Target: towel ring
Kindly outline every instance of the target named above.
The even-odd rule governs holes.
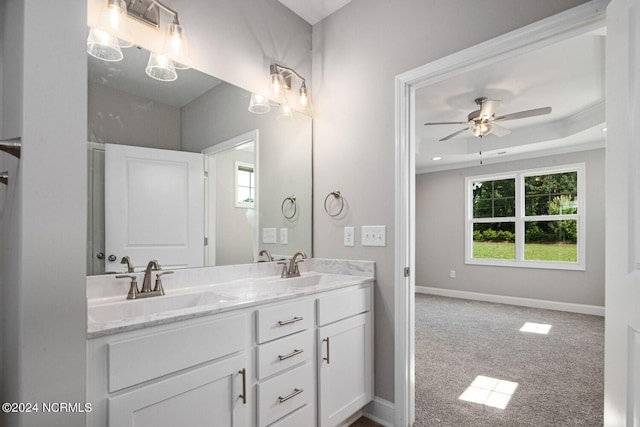
[[[324,201],[324,207],[325,211],[329,216],[334,217],[335,217],[341,214],[344,208],[344,200],[339,190],[335,190],[337,191],[330,192],[326,197]],[[335,199],[339,199],[340,203],[340,207],[337,213],[331,213],[327,205],[328,199],[329,201],[330,196],[334,196]]]
[[[296,216],[297,212],[297,207],[296,198],[294,195],[287,197],[283,200],[281,207],[281,210],[283,215],[286,219],[290,220]],[[285,205],[287,205],[287,200],[289,203],[289,205],[293,205],[293,212],[291,215],[287,215],[285,211]]]

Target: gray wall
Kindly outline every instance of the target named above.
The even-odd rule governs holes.
[[[153,148],[180,150],[180,108],[167,105],[89,81],[88,88],[88,115],[89,141],[122,144]]]
[[[377,279],[375,311],[375,353],[376,396],[394,401],[394,356],[390,349],[394,348],[394,196],[395,166],[394,79],[396,75],[580,4],[585,0],[485,0],[479,4],[463,0],[440,1],[400,0],[354,0],[345,7],[313,27],[313,98],[316,115],[314,132],[314,256],[376,260]],[[343,247],[343,225],[387,224],[387,246],[382,248]],[[344,219],[334,221],[323,212],[322,201],[327,194],[336,189],[341,190],[349,205],[349,211]],[[361,239],[357,228],[356,241]]]
[[[447,171],[419,174],[416,179],[416,285],[446,289],[581,304],[604,306],[604,179],[605,153],[604,148],[582,152]],[[465,265],[465,177],[478,175],[576,163],[586,163],[586,199],[586,223],[586,271],[577,271]],[[454,279],[449,278],[449,270],[457,271]]]
[[[23,149],[20,161],[2,153],[4,166],[9,171],[11,181],[2,203],[4,211],[0,254],[1,258],[3,337],[3,377],[0,401],[7,402],[85,402],[85,336],[86,332],[85,281],[86,209],[86,116],[87,112],[86,27],[86,7],[82,1],[62,0],[53,8],[44,0],[6,0],[4,19],[3,94],[3,137],[22,136]],[[61,413],[53,415],[40,414],[2,415],[2,424],[8,426],[84,426],[85,416],[80,413]]]

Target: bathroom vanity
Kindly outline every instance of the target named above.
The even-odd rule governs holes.
[[[373,298],[374,266],[372,262],[310,259],[300,264],[300,277],[280,278],[280,266],[275,263],[179,270],[163,279],[166,295],[140,300],[126,300],[128,281],[106,276],[88,277],[87,401],[94,408],[87,416],[87,426],[134,426],[329,426],[342,425],[357,414],[373,398]]]

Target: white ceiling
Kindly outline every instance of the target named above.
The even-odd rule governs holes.
[[[330,15],[350,2],[352,0],[278,0],[284,5],[306,21],[312,25],[313,25]]]
[[[605,124],[604,101],[604,34],[601,32],[580,36],[522,55],[469,72],[417,90],[415,104],[417,150],[416,165],[417,172],[424,172],[479,165],[481,150],[483,163],[511,160],[598,147],[604,145],[605,133],[601,130]],[[466,121],[469,113],[477,109],[474,99],[479,97],[500,100],[496,116],[548,106],[552,107],[552,112],[547,115],[501,122],[500,126],[509,129],[511,134],[501,137],[491,134],[481,139],[467,131],[447,141],[437,141],[467,126],[463,125],[440,125],[424,126],[425,122]],[[437,156],[443,159],[436,161],[431,159]]]

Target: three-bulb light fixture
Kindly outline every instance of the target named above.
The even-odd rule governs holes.
[[[270,69],[270,78],[272,91],[276,104],[280,106],[278,115],[278,119],[283,120],[287,120],[293,118],[293,109],[288,100],[287,91],[292,90],[292,81],[294,77],[301,81],[297,97],[299,105],[304,109],[309,108],[309,96],[305,78],[303,77],[293,69],[276,64],[271,64]],[[268,113],[271,109],[270,99],[260,94],[252,93],[249,108],[252,113],[261,114]]]
[[[97,26],[90,29],[87,41],[87,53],[99,59],[110,62],[121,61],[124,56],[121,49],[133,46],[133,39],[128,27],[128,16],[156,28],[160,28],[160,10],[172,14],[173,20],[167,27],[162,52],[151,52],[145,72],[151,77],[160,81],[170,82],[177,79],[177,70],[182,70],[190,68],[190,59],[187,52],[183,28],[178,21],[178,13],[156,0],[107,0],[107,6],[101,13]]]

